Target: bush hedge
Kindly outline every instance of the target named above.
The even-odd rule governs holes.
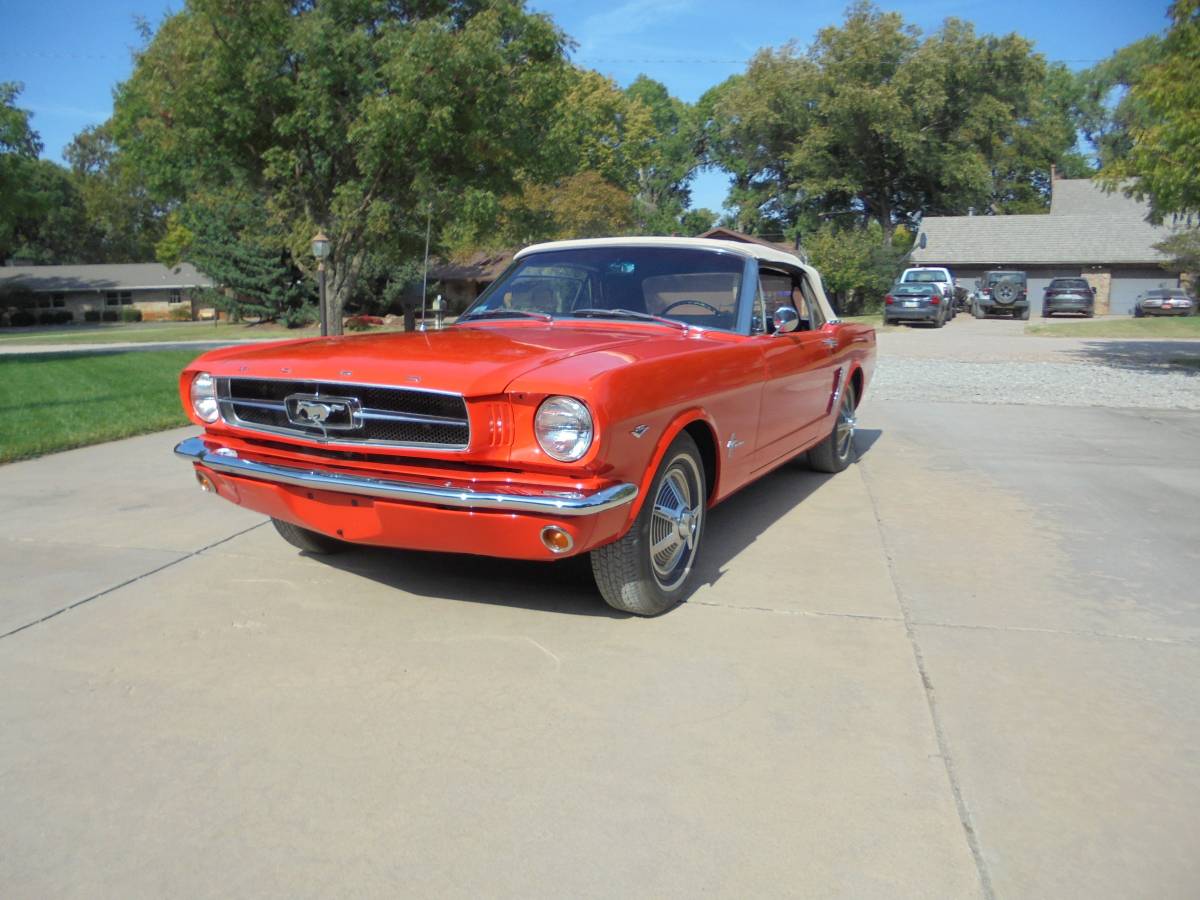
[[[101,321],[101,313],[97,310],[86,310],[84,313],[84,321],[87,322],[93,323]]]
[[[119,315],[117,310],[113,309],[104,309],[101,314],[101,320],[105,322],[115,322],[119,320]]]
[[[125,322],[138,322],[142,321],[143,315],[141,310],[133,307],[125,307],[120,310],[120,321]]]
[[[74,320],[74,316],[69,310],[61,309],[51,310],[42,311],[37,314],[37,322],[41,325],[58,325],[70,323]]]

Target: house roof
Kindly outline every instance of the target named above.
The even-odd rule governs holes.
[[[484,251],[475,253],[463,259],[458,260],[440,261],[431,266],[429,274],[432,279],[440,281],[494,281],[513,260],[514,252],[509,250],[497,252]]]
[[[774,242],[756,236],[745,234],[729,228],[719,226],[711,229],[698,236],[701,238],[732,241],[742,243],[750,243],[773,248],[782,252],[794,255],[794,249],[791,244]]]
[[[1093,264],[1156,264],[1167,258],[1153,246],[1171,235],[1172,227],[1151,225],[1146,219],[1148,207],[1119,193],[1106,194],[1089,179],[1054,180],[1051,210],[1046,214],[931,217],[923,219],[918,233],[926,236],[926,247],[914,249],[911,257],[914,264],[972,265]]]
[[[184,289],[213,286],[213,280],[186,262],[170,268],[158,263],[130,263],[125,264],[57,265],[0,267],[0,289],[20,287],[35,292],[81,292],[88,291]]]

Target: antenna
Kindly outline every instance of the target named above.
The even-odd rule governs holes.
[[[432,201],[430,201],[428,208],[426,237],[422,281],[421,312],[421,322],[420,329],[424,331],[425,319],[428,267],[430,244],[431,225],[432,213]]]

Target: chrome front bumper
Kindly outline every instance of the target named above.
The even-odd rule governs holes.
[[[217,472],[267,482],[390,500],[470,510],[535,513],[559,516],[584,516],[597,514],[632,502],[638,496],[638,486],[628,483],[616,484],[591,493],[579,491],[542,489],[531,492],[506,491],[499,487],[490,491],[428,485],[345,473],[298,468],[258,462],[243,458],[233,448],[221,447],[210,448],[201,437],[193,437],[178,443],[174,452],[178,456]]]

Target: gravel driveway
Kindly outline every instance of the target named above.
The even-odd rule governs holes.
[[[1048,338],[1024,335],[1024,323],[960,318],[942,330],[910,329],[879,334],[880,358],[872,399],[1033,405],[1200,410],[1200,341]]]

